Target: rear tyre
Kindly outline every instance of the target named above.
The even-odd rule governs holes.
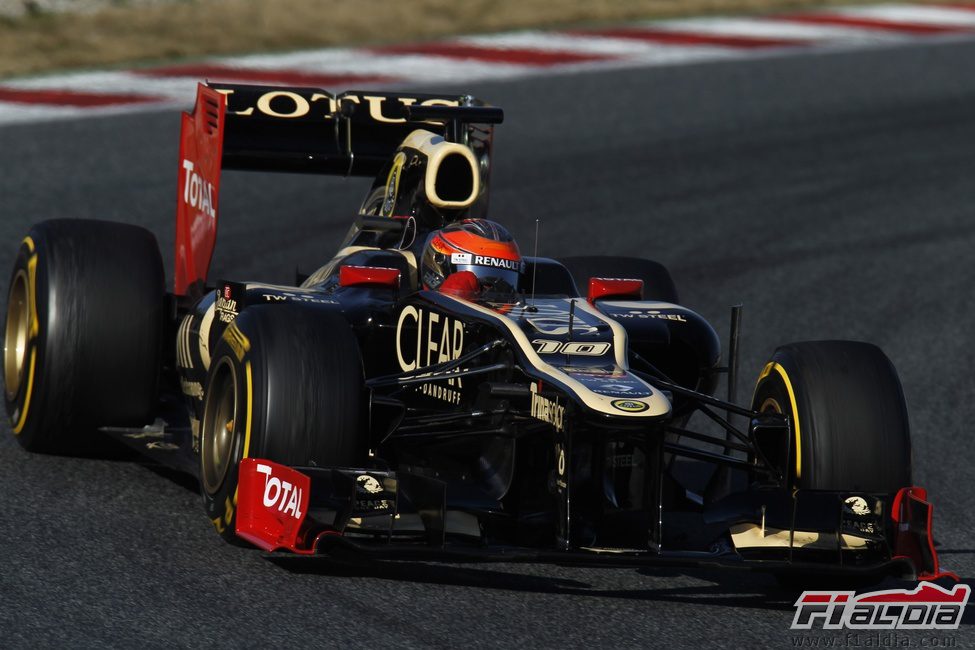
[[[51,220],[35,225],[20,246],[13,269],[8,296],[4,344],[4,377],[6,406],[14,436],[29,451],[55,453],[84,453],[101,442],[94,434],[95,427],[109,425],[142,425],[149,421],[156,405],[164,315],[164,273],[155,236],[143,228],[125,224],[84,220]]]
[[[679,304],[678,292],[667,268],[658,262],[641,258],[606,256],[580,256],[560,259],[561,263],[570,271],[581,295],[585,296],[588,291],[590,277],[640,279],[644,281],[644,300],[658,301]]]
[[[200,441],[200,480],[205,512],[221,536],[236,543],[235,531],[239,461],[246,457],[263,458],[286,465],[361,466],[366,459],[367,447],[363,372],[358,342],[342,314],[307,304],[257,305],[244,310],[224,332],[218,344],[208,374]]]
[[[752,402],[753,410],[784,413],[792,419],[794,436],[788,460],[788,474],[791,488],[892,493],[911,484],[911,449],[907,409],[901,385],[893,365],[880,348],[868,343],[845,341],[815,341],[789,344],[778,348],[759,377]]]

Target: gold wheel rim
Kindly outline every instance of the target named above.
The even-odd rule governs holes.
[[[4,350],[4,376],[6,397],[9,401],[15,399],[20,390],[27,358],[30,323],[30,295],[27,275],[24,270],[20,270],[13,280],[8,298]]]
[[[204,487],[209,495],[216,493],[223,484],[233,460],[237,426],[237,374],[229,359],[225,357],[219,361],[214,373],[215,380],[208,390],[206,399],[201,446],[202,476]]]

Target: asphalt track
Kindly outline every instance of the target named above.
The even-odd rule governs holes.
[[[943,563],[969,580],[975,577],[975,476],[971,424],[975,419],[972,331],[975,269],[975,42],[947,41],[886,49],[535,79],[461,87],[507,109],[497,140],[492,210],[530,248],[535,217],[541,217],[541,255],[597,253],[651,256],[669,265],[685,302],[727,332],[727,306],[744,302],[743,395],[776,343],[815,338],[867,339],[882,345],[900,371],[912,416],[916,483],[926,486],[937,506],[935,525]],[[193,486],[137,462],[34,456],[21,450],[5,426],[0,439],[0,646],[96,646],[515,646],[563,647],[680,646],[791,647],[792,596],[757,573],[569,568],[533,565],[403,566],[361,575],[343,571],[290,571],[265,561],[257,551],[227,546],[210,529]],[[0,129],[0,268],[9,268],[19,241],[32,221],[67,216],[123,220],[153,228],[169,265],[177,160],[178,117],[171,112]],[[308,270],[331,255],[365,189],[361,181],[242,174],[225,176],[215,276],[287,281],[297,267]],[[975,644],[975,617],[969,612],[959,632],[909,636],[954,639],[957,648]]]

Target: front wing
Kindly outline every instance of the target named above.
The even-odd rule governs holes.
[[[291,468],[267,460],[248,458],[241,461],[237,516],[237,535],[274,555],[324,557],[339,560],[355,559],[414,560],[453,562],[489,561],[628,566],[722,567],[790,574],[879,578],[889,575],[926,580],[955,575],[941,570],[931,535],[932,508],[922,487],[903,488],[895,496],[814,491],[741,493],[733,499],[739,522],[728,531],[735,544],[715,544],[709,552],[654,549],[630,549],[579,547],[566,550],[489,544],[477,537],[477,528],[451,531],[445,482],[413,474],[349,468]],[[868,504],[861,514],[851,513],[850,502]],[[851,554],[851,544],[860,543],[862,552]],[[754,522],[741,514],[754,512]],[[785,521],[791,523],[785,528],[775,527]]]

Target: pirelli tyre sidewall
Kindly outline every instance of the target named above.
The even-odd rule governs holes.
[[[205,512],[219,534],[229,541],[237,541],[235,534],[239,461],[246,457],[262,458],[293,466],[361,466],[367,454],[364,384],[361,358],[357,339],[341,313],[327,306],[291,303],[252,306],[242,311],[222,334],[209,367],[200,434],[200,485]]]
[[[164,279],[161,259],[154,235],[138,226],[99,221],[56,220],[36,224],[20,245],[11,275],[4,331],[4,367],[5,401],[12,431],[20,444],[31,451],[58,453],[83,453],[97,448],[102,441],[91,435],[93,427],[109,425],[142,425],[150,422],[157,397],[164,310]]]
[[[901,385],[893,365],[880,348],[868,343],[845,341],[815,341],[789,344],[778,348],[760,374],[752,401],[752,409],[765,412],[782,412],[792,420],[792,438],[787,466],[790,488],[893,493],[911,483],[911,447],[907,409]]]

